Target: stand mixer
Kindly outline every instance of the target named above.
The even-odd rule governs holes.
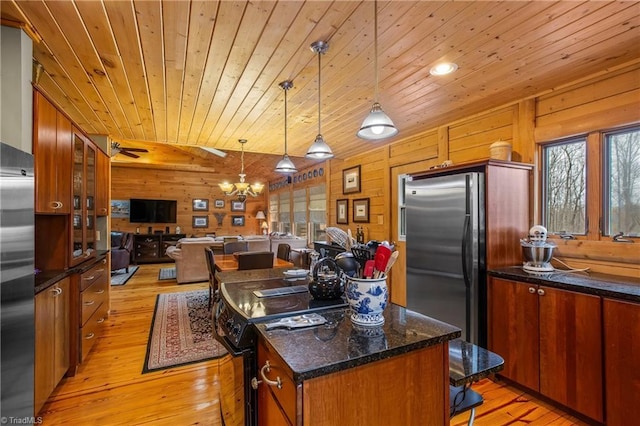
[[[537,274],[554,272],[554,268],[550,263],[553,253],[553,249],[557,246],[553,243],[547,242],[547,229],[540,225],[534,225],[529,231],[529,235],[527,239],[520,239],[524,261],[523,266],[524,271],[531,274]]]

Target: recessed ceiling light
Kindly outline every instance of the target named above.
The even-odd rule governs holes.
[[[458,69],[458,65],[454,63],[440,63],[430,69],[430,74],[436,76],[444,75],[449,74],[454,72]]]

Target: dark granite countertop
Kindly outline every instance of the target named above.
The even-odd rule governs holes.
[[[96,262],[103,260],[110,251],[98,251],[95,258],[93,258],[73,268],[70,268],[66,270],[50,270],[38,271],[35,275],[34,281],[35,287],[34,294],[38,294],[68,276],[78,273],[82,273],[94,266]]]
[[[514,280],[585,293],[606,297],[636,302],[640,302],[640,277],[636,278],[596,273],[559,271],[550,273],[538,274],[530,274],[526,272],[519,266],[514,266],[490,270],[489,274],[495,277]]]
[[[220,283],[228,283],[252,281],[264,280],[268,280],[276,278],[284,278],[284,271],[295,269],[302,269],[293,267],[291,268],[274,268],[234,271],[216,272],[216,277]]]
[[[266,323],[256,324],[258,332],[289,366],[293,373],[293,380],[297,383],[313,378],[406,353],[422,348],[435,345],[461,336],[461,330],[455,327],[391,303],[384,311],[385,322],[382,327],[359,327],[353,324],[349,318],[350,308],[333,309],[319,313],[327,319],[327,323],[321,326],[299,329],[282,329],[266,330]]]

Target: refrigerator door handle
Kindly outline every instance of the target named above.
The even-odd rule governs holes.
[[[461,257],[463,277],[466,289],[471,286],[471,281],[470,283],[467,261],[467,249],[471,231],[470,224],[470,215],[466,214],[465,216],[463,229],[462,248],[461,252],[462,256]]]

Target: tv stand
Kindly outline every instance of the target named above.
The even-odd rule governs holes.
[[[141,263],[175,262],[170,257],[166,256],[166,251],[167,247],[174,245],[182,238],[186,237],[186,234],[157,234],[134,234],[134,263]]]

